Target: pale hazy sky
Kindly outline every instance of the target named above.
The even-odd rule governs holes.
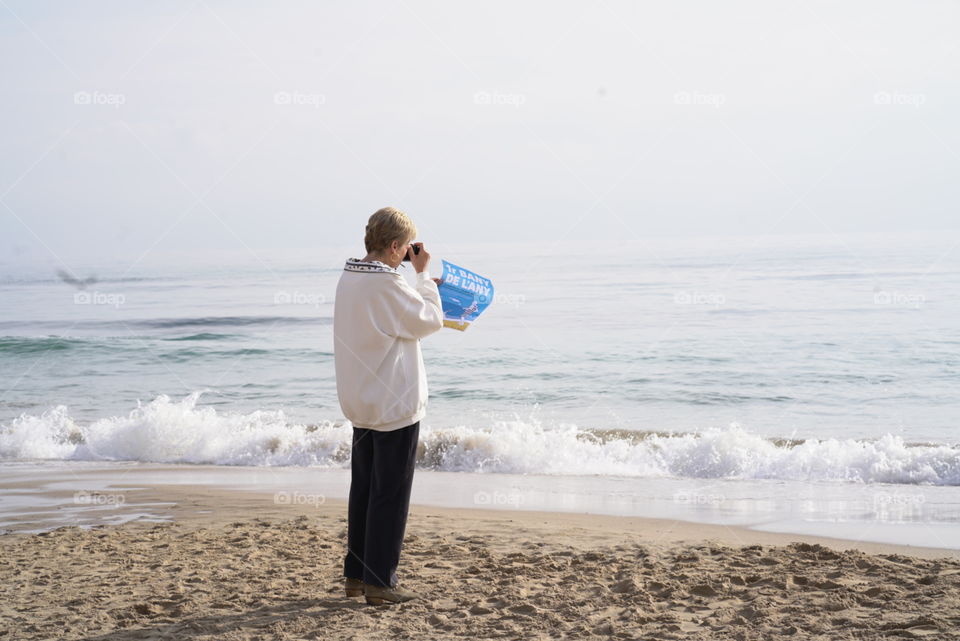
[[[960,5],[954,2],[487,2],[98,2],[82,3],[0,1],[0,140],[0,247],[5,263],[21,255],[107,256],[184,248],[305,247],[358,240],[365,217],[381,205],[399,205],[419,222],[424,240],[628,239],[647,236],[955,229],[960,188]]]

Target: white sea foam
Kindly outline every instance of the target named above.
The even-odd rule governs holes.
[[[737,427],[677,435],[637,435],[624,432],[594,432],[571,425],[545,426],[534,420],[496,421],[486,427],[422,428],[420,466],[449,471],[577,475],[613,475],[635,477],[672,477],[844,481],[870,483],[960,485],[960,448],[946,445],[907,445],[899,436],[887,435],[869,442],[849,439],[808,440],[798,444],[780,444]],[[39,415],[26,415],[0,426],[0,459],[122,460],[230,465],[283,465],[341,467],[349,465],[351,428],[329,421],[310,426],[290,422],[281,411],[259,411],[243,414],[196,406],[201,393],[195,393],[178,402],[163,395],[125,415],[101,419],[87,424],[77,423],[62,405]]]
[[[0,458],[27,458],[81,460],[125,460],[232,465],[341,465],[349,456],[349,431],[330,422],[312,426],[290,423],[280,411],[257,411],[247,414],[219,412],[209,407],[196,407],[201,393],[197,391],[177,403],[164,395],[147,404],[142,404],[125,416],[105,418],[86,425],[79,424],[70,417],[66,407],[58,406],[38,416],[23,415],[8,425],[0,426]]]

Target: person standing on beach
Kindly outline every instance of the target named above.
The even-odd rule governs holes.
[[[418,232],[412,220],[400,210],[389,207],[377,211],[368,220],[365,236],[366,257],[347,260],[336,290],[334,317],[334,347],[337,393],[344,416],[352,422],[351,481],[349,496],[347,550],[344,561],[345,593],[349,596],[365,596],[368,604],[408,602],[419,595],[399,586],[396,573],[406,525],[419,436],[419,422],[425,415],[428,391],[420,340],[443,327],[443,314],[436,280],[430,278],[427,268],[431,257],[421,243],[412,243]],[[410,285],[398,269],[407,256],[416,271],[416,287]]]

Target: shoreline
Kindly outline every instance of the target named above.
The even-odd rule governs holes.
[[[0,620],[5,620],[7,638],[27,641],[54,638],[76,641],[192,640],[197,641],[290,641],[330,639],[647,638],[693,641],[775,639],[960,638],[960,559],[955,551],[761,532],[744,528],[620,516],[412,505],[399,572],[401,582],[423,596],[400,606],[377,607],[343,596],[341,579],[346,529],[346,504],[336,498],[305,504],[275,502],[273,494],[183,484],[128,489],[129,502],[113,509],[119,514],[151,503],[163,523],[138,521],[85,528],[69,526],[38,534],[10,533],[0,538]]]
[[[760,545],[783,546],[796,543],[824,546],[839,550],[857,550],[871,554],[897,554],[929,559],[960,559],[960,550],[849,539],[812,534],[766,531],[738,525],[710,524],[677,519],[509,508],[450,507],[411,502],[410,518],[466,519],[491,531],[519,527],[542,531],[546,536],[560,529],[568,533],[570,543],[613,545],[627,538],[646,544],[665,542],[689,544],[716,543],[727,545]],[[279,502],[277,493],[265,490],[232,489],[186,484],[140,485],[122,490],[123,503],[109,506],[109,498],[122,494],[109,490],[89,492],[92,497],[102,497],[103,508],[92,510],[97,513],[93,522],[85,523],[82,517],[53,528],[76,526],[95,528],[125,525],[150,527],[158,523],[177,524],[191,528],[216,527],[246,515],[279,520],[299,517],[346,520],[347,500],[319,495],[302,495],[301,501]],[[38,517],[59,512],[42,508],[27,510],[10,520],[23,525],[10,527],[2,536],[36,535],[29,527]],[[62,502],[68,501],[74,493],[69,490],[54,490],[48,493]],[[13,485],[29,487],[32,482],[24,481]]]
[[[626,519],[610,527],[621,529],[628,520],[685,524],[700,531],[735,532],[743,541],[779,533],[764,540],[825,540],[872,549],[938,550],[945,555],[960,554],[960,506],[949,488],[810,484],[801,488],[774,483],[677,479],[624,479],[612,477],[562,477],[417,471],[411,503],[419,509],[496,516],[540,513],[551,519],[584,519],[588,522],[614,517]],[[24,462],[0,467],[0,530],[40,531],[61,525],[117,524],[133,519],[162,521],[189,516],[184,510],[171,508],[189,498],[182,489],[188,487],[225,492],[207,500],[213,505],[257,498],[256,510],[273,510],[278,502],[315,504],[345,501],[349,487],[349,470],[337,469],[180,465],[176,464],[67,462],[54,465]]]

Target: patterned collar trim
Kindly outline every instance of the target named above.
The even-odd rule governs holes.
[[[367,273],[394,273],[399,274],[399,271],[380,261],[365,261],[355,258],[349,258],[346,262],[344,270],[349,271]]]

